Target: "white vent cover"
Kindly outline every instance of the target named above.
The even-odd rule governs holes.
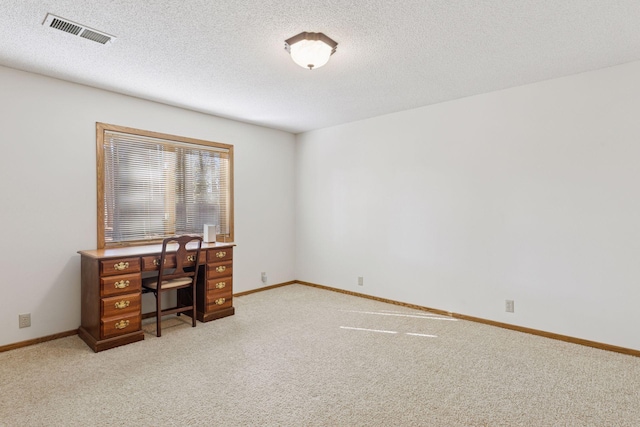
[[[66,32],[98,43],[105,44],[113,42],[116,38],[116,37],[94,29],[89,28],[81,24],[76,23],[67,19],[48,13],[42,25]]]

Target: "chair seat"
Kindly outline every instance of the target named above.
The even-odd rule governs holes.
[[[163,280],[161,287],[163,289],[169,289],[190,284],[193,279],[186,277],[184,278],[180,278],[167,280]],[[143,282],[143,286],[147,288],[153,289],[157,289],[157,278],[153,278],[149,279],[145,279]]]

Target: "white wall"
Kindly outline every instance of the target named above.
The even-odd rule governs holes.
[[[0,253],[0,346],[76,329],[80,323],[80,258],[76,251],[96,248],[96,173],[95,122],[102,122],[201,139],[233,144],[235,157],[235,218],[234,293],[262,287],[259,274],[264,270],[270,276],[267,285],[293,280],[294,240],[293,220],[294,206],[294,135],[283,132],[223,119],[7,68],[0,67],[0,125],[2,152],[0,156],[0,219],[3,225]],[[32,313],[32,327],[18,329],[19,313]]]
[[[96,248],[95,121],[233,144],[235,148],[235,182],[236,244],[234,272],[235,293],[261,287],[260,271],[267,271],[270,285],[295,279],[640,350],[640,337],[635,330],[640,317],[640,200],[637,188],[640,181],[640,61],[629,64],[301,134],[296,138],[291,134],[227,120],[15,70],[0,67],[0,218],[5,226],[0,253],[0,346],[78,328],[80,320],[79,250]],[[19,313],[32,313],[32,328],[18,329]],[[504,299],[515,299],[515,314],[504,313]],[[364,276],[365,287],[356,286],[358,276]]]
[[[421,108],[297,135],[296,153],[296,279],[463,314],[640,350],[640,210],[640,61],[629,64]],[[515,313],[505,313],[505,299],[515,299]],[[364,287],[357,286],[357,276],[364,276]]]

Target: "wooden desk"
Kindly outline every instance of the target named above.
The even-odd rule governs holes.
[[[142,317],[141,308],[141,286],[143,273],[157,271],[162,245],[151,245],[80,251],[81,259],[81,324],[78,335],[96,352],[142,340],[144,336],[141,326]],[[234,243],[217,243],[202,243],[201,264],[198,276],[196,294],[197,320],[205,322],[235,314],[232,299],[233,253]],[[178,302],[185,298],[191,299],[193,297],[183,292],[178,294]],[[191,256],[187,255],[187,265]]]

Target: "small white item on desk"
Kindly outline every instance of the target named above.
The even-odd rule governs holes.
[[[203,241],[209,243],[216,242],[216,235],[217,227],[216,225],[204,224],[204,228]]]

